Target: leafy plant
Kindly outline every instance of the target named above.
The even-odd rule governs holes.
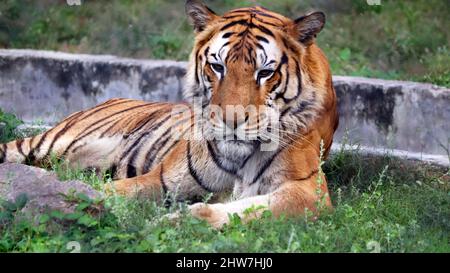
[[[0,143],[4,143],[14,139],[16,136],[15,129],[20,125],[24,123],[14,115],[9,113],[7,113],[3,112],[0,108]]]

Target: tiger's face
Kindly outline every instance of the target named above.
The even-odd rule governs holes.
[[[224,156],[235,160],[244,159],[261,147],[261,143],[270,142],[284,133],[307,129],[308,123],[320,107],[320,97],[317,93],[318,86],[314,86],[314,78],[308,65],[315,65],[308,58],[308,48],[313,45],[315,36],[323,27],[325,20],[324,13],[318,12],[293,20],[260,7],[248,8],[233,10],[220,17],[199,1],[187,1],[186,11],[194,26],[197,34],[188,72],[185,96],[202,107],[212,141],[216,149]]]

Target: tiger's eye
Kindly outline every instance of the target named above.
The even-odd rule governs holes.
[[[263,70],[262,70],[258,73],[258,77],[261,78],[265,78],[271,76],[274,72],[273,70],[265,69]]]
[[[224,71],[224,66],[220,64],[216,63],[211,63],[211,65],[212,69],[218,73],[222,74]]]

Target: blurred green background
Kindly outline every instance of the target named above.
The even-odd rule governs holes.
[[[318,9],[325,11],[328,17],[326,28],[319,36],[318,43],[330,59],[333,73],[337,75],[351,75],[430,82],[445,86],[450,86],[450,51],[449,47],[450,33],[450,1],[442,0],[381,0],[381,6],[371,6],[364,0],[210,0],[205,2],[214,10],[219,13],[235,8],[246,6],[261,5],[295,19],[309,10]],[[27,48],[53,50],[81,53],[108,54],[137,58],[147,58],[187,60],[193,41],[193,34],[184,14],[184,0],[84,0],[80,6],[69,6],[65,0],[0,0],[0,48]]]

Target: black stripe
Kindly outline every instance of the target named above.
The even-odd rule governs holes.
[[[264,25],[269,25],[275,27],[279,27],[279,25],[269,22],[265,21],[260,18],[256,17],[254,17],[255,19],[256,20],[261,23],[266,24]]]
[[[69,151],[73,146],[81,140],[95,132],[99,129],[111,123],[111,121],[106,121],[106,122],[98,126],[93,128],[90,130],[86,132],[87,128],[81,132],[71,141],[62,154],[62,157],[64,157]],[[81,147],[76,147],[73,152],[74,152]],[[116,120],[114,121],[120,120],[120,118]],[[50,152],[50,148],[48,152],[49,154]],[[91,126],[87,127],[90,128],[91,128]]]
[[[290,42],[289,43],[287,39],[286,41],[286,37],[285,39],[283,36],[282,41],[285,47],[293,53],[296,54],[298,54],[298,50],[294,47],[293,46]]]
[[[234,21],[227,24],[220,29],[220,31],[223,31],[236,25],[239,25],[248,26],[248,24],[247,20],[237,20],[239,21]]]
[[[124,160],[127,155],[132,151],[134,151],[133,152],[128,161],[128,168],[130,168],[130,166],[135,166],[135,161],[140,151],[141,142],[145,137],[150,136],[160,127],[171,118],[171,115],[167,115],[167,116],[157,123],[152,127],[150,132],[143,133],[129,148],[122,156],[120,160],[120,161]]]
[[[229,32],[225,33],[222,37],[223,38],[226,38],[224,39],[228,38],[234,34],[234,32]]]
[[[237,14],[239,15],[235,15],[223,16],[224,19],[234,19],[236,18],[245,16],[247,14]]]
[[[173,128],[174,128],[179,125],[190,119],[190,117],[187,119],[183,119],[178,121],[174,124],[169,127],[165,132],[161,134],[161,137],[160,137],[154,142],[153,143],[145,156],[144,166],[142,170],[142,173],[147,173],[151,168],[158,154],[166,145],[169,141],[172,136],[171,132]],[[170,150],[175,144],[179,142],[179,140],[177,140],[164,152],[160,158],[163,161],[164,157]],[[191,125],[185,132],[190,129],[191,129],[194,124],[192,122]]]
[[[250,26],[258,29],[262,32],[270,36],[274,37],[274,35],[272,31],[271,31],[267,28],[261,25],[250,24],[252,25]]]
[[[89,131],[87,131],[96,125],[104,121],[112,118],[118,115],[135,109],[152,105],[153,103],[147,103],[145,104],[131,107],[120,111],[96,121],[87,127],[75,137],[72,141],[67,147],[63,153],[63,155],[67,154],[67,153],[71,147],[77,143],[77,142],[93,133],[99,129],[117,120],[109,121],[106,122],[96,127]],[[50,147],[52,148],[57,139],[56,140],[56,136]],[[47,155],[51,152],[50,148],[47,153]]]
[[[230,174],[235,175],[236,175],[237,170],[235,169],[230,169],[223,166],[220,163],[216,153],[215,152],[210,141],[207,141],[207,146],[209,154],[213,160],[213,161],[218,168]]]
[[[26,157],[26,156],[23,151],[22,146],[22,145],[24,141],[23,139],[18,139],[20,140],[16,140],[16,147],[18,151],[22,156]]]
[[[302,91],[302,84],[301,79],[302,81],[301,74],[301,73],[298,62],[295,60],[294,59],[296,66],[296,74],[298,82],[297,93],[295,97],[290,100],[291,101],[296,99],[301,95]]]
[[[244,31],[241,32],[236,36],[240,37],[244,37],[245,35],[245,37],[250,34],[249,30],[247,27]],[[242,43],[242,40],[241,41]]]
[[[264,56],[264,62],[266,66],[266,62],[267,64],[267,65],[271,63],[271,62],[267,63],[268,60],[268,56],[265,50],[265,47],[264,49],[261,45]],[[271,61],[274,62],[274,60]]]
[[[83,139],[87,137],[97,131],[101,128],[111,123],[111,121],[108,121],[94,128],[82,135],[81,134],[81,133],[68,145],[62,154],[62,157],[64,157],[74,145]],[[77,150],[86,145],[82,145],[75,148],[74,148],[72,152],[75,153]],[[119,118],[118,120],[120,120]]]
[[[280,149],[266,161],[264,163],[260,170],[259,170],[257,174],[254,178],[250,184],[252,184],[256,183],[259,179],[264,173],[271,165],[274,160],[282,150],[283,149]]]
[[[81,132],[78,134],[81,135],[91,128],[105,120],[111,119],[111,118],[123,113],[136,109],[153,105],[154,103],[146,103],[139,105],[130,107],[114,113],[108,116],[101,119],[97,120],[88,126]]]
[[[190,174],[194,179],[197,184],[204,190],[210,192],[216,192],[206,186],[206,183],[202,180],[192,164],[192,160],[191,151],[190,141],[187,141],[187,151],[186,156],[187,154],[188,167]]]
[[[131,165],[127,165],[127,178],[129,178],[136,177],[137,175],[136,169],[135,167]]]
[[[31,164],[33,164],[34,163],[36,159],[35,152],[39,150],[41,146],[44,142],[47,136],[54,128],[52,128],[41,135],[41,137],[39,141],[35,147],[30,149],[30,151],[27,157],[27,161]],[[34,139],[34,136],[31,140],[30,146],[31,146]]]
[[[6,156],[7,147],[6,144],[2,144],[2,146],[0,148],[0,163],[4,163]]]
[[[288,88],[289,81],[287,82],[285,90],[284,89],[282,100],[283,98],[284,103],[286,103],[286,104],[292,101],[297,99],[300,95],[302,91],[301,75],[300,72],[299,66],[297,61],[295,61],[296,67],[296,75],[298,82],[297,90],[296,95],[292,98],[288,99],[284,97],[284,95],[287,91],[287,86]],[[288,78],[289,76],[289,70],[288,72]],[[282,115],[283,117],[283,114]]]
[[[191,123],[190,127],[186,129],[183,133],[183,134],[180,135],[180,138],[173,142],[164,152],[160,157],[162,161],[165,157],[173,148],[174,147],[180,142],[182,135],[184,135],[184,133],[185,133],[189,130],[191,130],[194,125],[194,123]]]
[[[56,141],[78,122],[78,117],[79,117],[86,112],[80,112],[77,114],[72,118],[65,124],[64,128],[57,132],[52,141],[47,151],[45,156],[49,155]],[[83,120],[102,110],[110,107],[113,106],[127,102],[128,100],[124,101],[121,101],[112,105],[109,104],[109,103],[105,106],[95,110],[89,113],[84,117],[81,119]],[[45,136],[46,138],[48,132],[52,131],[54,128],[46,132],[41,140],[37,146],[31,150],[29,156],[35,157],[34,153],[35,153],[36,149],[37,151],[43,143],[43,137],[45,140]],[[92,125],[87,127],[82,133],[94,125],[92,124]],[[65,155],[65,153],[68,149],[64,152]]]
[[[296,109],[291,113],[296,114],[297,114],[302,112],[306,110],[306,109],[310,107],[309,106],[313,105],[314,100],[305,100],[301,102],[297,109]]]
[[[105,129],[99,137],[100,138],[102,138],[106,136],[106,134],[108,134],[112,129],[113,128],[119,123],[124,120],[122,119],[118,119],[110,125],[107,129]]]
[[[291,107],[288,107],[284,110],[283,111],[280,116],[280,118],[284,117],[291,109]]]
[[[163,165],[161,162],[160,177],[160,181],[164,194],[167,194],[168,190],[168,188],[164,180],[164,174]]]
[[[173,128],[169,128],[169,130],[163,133],[161,137],[152,144],[145,157],[143,170],[142,171],[143,174],[147,173],[151,168],[158,154],[162,148],[164,148],[167,143],[171,137],[168,131],[169,131]]]
[[[87,115],[82,118],[83,120],[101,111],[102,110],[109,108],[113,106],[115,106],[128,102],[133,101],[129,99],[124,99],[118,102],[113,104],[109,104],[109,103],[105,105],[104,106],[99,108],[98,106],[90,110],[93,112],[85,111],[79,113],[79,115],[83,114],[87,113],[85,114]],[[79,116],[78,114],[77,117]],[[71,120],[72,122],[72,119]]]
[[[195,54],[195,77],[196,75],[195,79],[197,84],[197,86],[200,82],[199,78],[198,73],[199,75],[198,71],[199,55],[198,57],[200,49],[198,49]]]
[[[283,91],[276,94],[275,99],[276,100],[280,98],[283,99],[284,102],[287,103],[286,98],[284,96],[287,91],[290,79],[289,69],[289,65],[287,62],[286,75],[286,81],[285,86]]]
[[[281,66],[281,65],[286,64],[288,62],[288,58],[286,54],[286,53],[283,52],[282,58],[281,59],[280,68]]]
[[[173,148],[174,147],[180,142],[180,139],[179,139],[175,141],[164,151],[165,152],[161,155],[161,159],[164,159],[165,157]]]
[[[248,156],[242,163],[240,167],[240,169],[244,168],[246,164],[249,160],[251,158],[252,158],[256,151],[256,148],[254,152],[253,150],[253,153]],[[238,175],[238,177],[242,179],[242,177]]]
[[[227,42],[223,44],[221,48],[219,49],[218,53],[220,53],[224,47],[229,45],[230,43],[228,40]]]
[[[141,124],[128,133],[128,135],[131,135],[143,128],[145,125],[154,120],[156,114],[161,115],[167,114],[171,109],[168,107],[165,108],[167,109],[157,109],[153,112],[149,114],[146,118],[141,121]]]
[[[269,93],[271,94],[271,93],[275,92],[276,88],[277,90],[278,88],[281,84],[281,80],[280,80],[276,82],[272,88]],[[276,100],[276,97],[275,98]]]
[[[286,81],[284,90],[282,94],[283,101],[286,103],[290,102],[289,101],[289,99],[287,99],[286,100],[285,95],[288,90],[290,81],[289,64],[287,64],[286,71]]]
[[[269,43],[269,40],[264,37],[260,36],[261,35],[256,35],[256,39],[259,41],[267,43]]]
[[[270,18],[279,20],[283,25],[284,23],[281,19],[277,17],[266,13],[261,11],[255,10],[256,11],[252,11],[261,16]],[[257,19],[260,19],[256,17],[254,17]]]
[[[105,174],[109,174],[111,179],[114,179],[117,173],[117,166],[116,164],[112,164],[110,168],[105,171]]]
[[[136,147],[141,141],[143,138],[153,133],[153,131],[149,131],[151,132],[146,132],[140,135],[130,146],[122,155],[120,159],[120,161],[123,161]]]

